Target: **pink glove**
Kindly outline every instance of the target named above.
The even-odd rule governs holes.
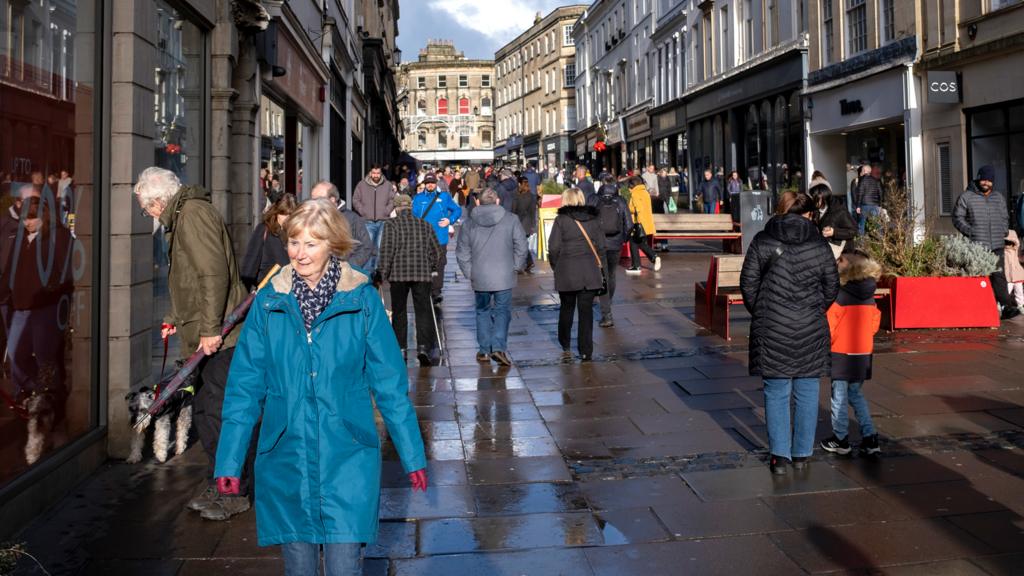
[[[240,491],[240,479],[237,477],[220,477],[216,479],[218,492],[223,495],[238,495]]]
[[[409,478],[412,485],[412,489],[414,492],[418,490],[426,492],[428,483],[425,469],[420,469],[409,474]]]

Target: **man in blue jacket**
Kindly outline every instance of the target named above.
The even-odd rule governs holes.
[[[537,172],[534,164],[530,163],[523,175],[527,180],[529,185],[530,191],[534,196],[536,196],[538,188],[541,182],[541,175]],[[511,209],[511,206],[506,206],[506,209]]]
[[[461,208],[453,200],[450,194],[438,190],[437,179],[434,174],[429,174],[423,179],[424,189],[414,197],[412,209],[413,215],[433,225],[441,249],[437,267],[438,274],[434,278],[432,284],[432,295],[435,305],[443,300],[442,293],[444,277],[444,272],[447,262],[447,246],[449,238],[449,227],[460,219],[462,212]]]

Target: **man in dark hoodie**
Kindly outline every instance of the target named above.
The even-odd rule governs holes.
[[[588,201],[588,205],[596,207],[598,211],[598,217],[604,237],[605,250],[603,255],[608,284],[607,293],[599,297],[602,316],[598,326],[606,328],[614,326],[612,306],[616,283],[616,273],[623,243],[628,239],[628,231],[634,226],[626,201],[619,193],[614,176],[606,175],[599,192]]]
[[[1005,320],[1014,318],[1021,313],[1008,291],[1004,270],[1004,259],[1005,239],[1009,230],[1009,215],[1005,197],[993,189],[995,171],[992,166],[986,165],[979,168],[974,187],[963,192],[958,198],[953,211],[953,222],[956,229],[973,242],[977,243],[994,252],[997,257],[997,270],[989,277],[996,300],[1002,307],[1001,318]]]
[[[587,168],[583,165],[577,165],[575,169],[575,175],[576,187],[582,191],[585,197],[586,202],[590,204],[592,200],[596,195],[594,184],[587,176]]]
[[[396,187],[384,177],[380,164],[374,164],[366,178],[360,181],[353,192],[352,207],[354,211],[366,220],[366,227],[375,249],[379,250],[382,227],[385,220],[389,219],[394,209],[393,200],[396,193]],[[365,268],[372,270],[376,267],[376,257],[371,257]]]
[[[225,317],[246,298],[246,291],[240,279],[231,241],[221,215],[211,202],[209,192],[200,187],[182,185],[174,172],[158,167],[149,167],[140,174],[134,189],[136,200],[146,214],[158,220],[165,230],[166,244],[170,246],[168,280],[171,308],[162,325],[161,337],[178,336],[182,360],[198,349],[206,355],[200,372],[201,383],[194,400],[194,424],[209,461],[206,489],[188,504],[188,508],[200,512],[203,519],[224,520],[249,509],[249,473],[243,474],[240,496],[220,495],[214,483],[214,465],[221,428],[221,415],[229,367],[242,326],[240,322],[227,336],[222,337],[221,330]],[[253,453],[251,452],[245,470],[250,471]]]
[[[528,181],[530,192],[536,195],[541,182],[541,176],[536,170],[535,164],[531,162],[523,175]]]
[[[511,366],[512,362],[507,350],[507,339],[511,313],[510,309],[511,293],[517,282],[517,272],[523,269],[528,251],[526,237],[518,218],[501,206],[498,192],[487,188],[480,196],[477,207],[464,224],[458,238],[456,254],[459,266],[465,277],[469,279],[475,294],[476,322],[478,349],[476,358],[479,363],[488,362],[492,359],[504,366]]]
[[[353,211],[347,209],[345,201],[341,197],[340,191],[334,184],[328,181],[320,181],[311,189],[311,197],[315,199],[328,198],[337,206],[339,211],[349,224],[352,236],[356,243],[348,257],[349,263],[355,266],[370,271],[367,267],[368,262],[377,255],[377,249],[368,232],[365,220]]]
[[[501,170],[500,175],[500,182],[497,191],[502,205],[511,211],[518,191],[518,179],[512,171],[506,168]]]

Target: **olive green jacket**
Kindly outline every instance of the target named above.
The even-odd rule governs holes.
[[[182,358],[188,357],[198,348],[200,337],[220,335],[224,319],[247,295],[238,273],[231,240],[221,217],[210,201],[210,194],[201,187],[182,186],[161,215],[160,222],[164,227],[169,260],[168,284],[172,309],[164,321],[175,326],[180,340]],[[223,349],[234,346],[241,331],[241,322],[224,340]]]

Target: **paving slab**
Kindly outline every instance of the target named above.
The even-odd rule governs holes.
[[[909,520],[913,515],[900,507],[896,507],[866,489],[844,491],[768,497],[761,498],[774,512],[780,518],[793,528],[804,529],[816,526],[832,526]]]
[[[588,504],[578,484],[528,483],[524,484],[476,485],[472,490],[479,516],[512,515],[543,513],[572,512],[589,510]]]
[[[571,482],[571,477],[562,456],[546,456],[541,457],[506,458],[481,460],[467,462],[467,472],[471,484],[512,484],[528,482]]]
[[[858,484],[825,462],[811,462],[806,469],[800,472],[794,471],[786,476],[773,476],[766,467],[733,469],[683,473],[682,477],[700,498],[705,501],[728,500],[743,500],[769,496],[860,489]]]
[[[560,547],[591,546],[603,544],[603,537],[591,512],[540,514],[463,519],[454,518],[424,521],[420,525],[419,550],[424,555],[463,553],[491,550],[495,551]]]
[[[521,576],[527,574],[531,576],[588,576],[594,574],[582,549],[565,548],[561,549],[555,548],[542,551],[503,552],[446,555],[393,561],[393,576],[453,575]]]
[[[595,575],[604,576],[671,574],[695,574],[711,576],[732,576],[754,572],[759,575],[791,575],[800,573],[801,569],[788,558],[765,536],[742,537],[632,545],[586,549],[585,554]]]
[[[754,534],[763,534],[780,531],[788,531],[793,528],[778,514],[762,502],[757,500],[737,500],[733,501],[701,502],[683,505],[676,504],[656,507],[654,511],[676,539],[697,539]]]

